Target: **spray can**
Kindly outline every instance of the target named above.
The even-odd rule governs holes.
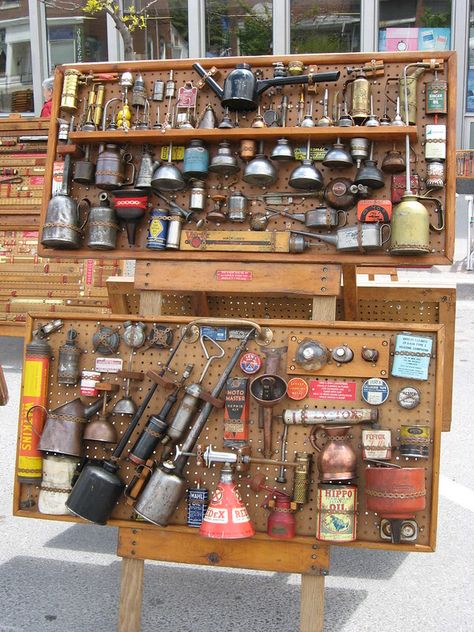
[[[42,456],[38,449],[38,445],[44,423],[45,409],[47,403],[50,360],[52,356],[52,350],[49,344],[38,336],[34,336],[32,341],[26,345],[26,349],[21,396],[19,428],[20,435],[17,468],[17,475],[20,482],[30,484],[39,483],[42,478]],[[35,408],[30,415],[30,410]]]

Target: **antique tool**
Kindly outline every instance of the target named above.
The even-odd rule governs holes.
[[[370,156],[358,170],[353,183],[362,185],[374,189],[384,188],[385,184],[385,181],[383,173],[377,166],[377,161],[373,160],[373,142],[371,142]]]
[[[185,181],[181,172],[172,162],[172,153],[173,143],[170,142],[168,150],[168,161],[154,170],[151,181],[152,188],[164,191],[178,191],[184,189],[186,185]]]
[[[171,102],[175,96],[176,90],[176,83],[174,80],[174,70],[169,70],[169,75],[165,85],[165,97],[168,101],[167,105],[167,109],[165,117],[165,121],[162,127],[169,128],[174,126]]]
[[[425,61],[408,63],[404,68],[403,74],[399,79],[399,91],[401,108],[405,115],[405,125],[412,125],[416,124],[417,116],[417,79],[427,70],[437,70],[441,68],[443,64],[443,60],[437,59],[432,59]],[[412,74],[407,74],[410,69]]]
[[[287,162],[294,159],[292,148],[287,138],[279,138],[277,143],[272,152],[270,156],[271,159],[281,162]]]
[[[173,213],[181,216],[184,221],[189,222],[193,221],[193,210],[187,211],[182,207],[178,205],[176,201],[171,199],[166,196],[160,191],[154,191],[154,195],[155,195],[167,203],[170,207]],[[195,220],[198,227],[202,224],[202,220]]]
[[[161,443],[167,446],[166,452],[163,456],[164,460],[173,450],[173,446],[180,441],[186,430],[189,426],[199,406],[200,402],[205,401],[210,403],[214,406],[221,406],[215,397],[203,389],[202,383],[213,362],[224,357],[225,351],[221,345],[215,340],[204,334],[201,334],[199,340],[203,352],[206,359],[206,363],[197,381],[184,387],[184,395],[173,418],[168,425],[165,436],[162,438]],[[217,350],[212,355],[206,345],[206,340],[211,347],[214,346]]]
[[[227,199],[227,216],[229,221],[236,223],[241,223],[245,221],[247,217],[248,209],[248,198],[240,192],[241,191],[236,190],[229,195]]]
[[[277,211],[267,207],[266,210],[271,214],[278,214],[304,224],[308,228],[325,228],[329,229],[345,225],[347,222],[347,215],[346,211],[333,209],[325,206],[320,206],[301,213],[289,213],[285,211]]]
[[[73,69],[66,69],[64,72],[64,77],[60,105],[60,109],[69,113],[75,113],[77,109],[78,89],[80,83],[84,83],[85,76],[80,71]]]
[[[61,187],[56,195],[50,199],[47,207],[45,221],[42,229],[41,242],[44,247],[57,248],[78,249],[81,244],[82,231],[84,224],[80,226],[80,208],[83,203],[88,203],[83,199],[78,205],[74,199],[69,196],[69,181],[71,169],[71,153],[65,155]],[[70,131],[73,131],[74,117],[71,117],[70,126]]]
[[[165,434],[168,427],[168,423],[167,418],[178,397],[178,394],[184,383],[190,376],[194,366],[193,364],[188,364],[185,369],[179,381],[175,383],[171,392],[166,399],[163,405],[158,413],[149,417],[145,426],[134,445],[129,452],[128,459],[138,465],[144,465],[151,456],[154,451]],[[134,486],[130,484],[130,489]]]
[[[344,95],[343,101],[343,105],[342,112],[339,116],[337,123],[337,126],[344,127],[354,126],[354,122],[353,118],[349,115],[347,107],[347,102],[345,97]]]
[[[151,183],[153,172],[161,165],[160,161],[155,160],[150,150],[149,145],[144,144],[143,147],[143,151],[135,181],[135,188],[148,190],[151,189]]]
[[[118,474],[119,466],[118,462],[150,401],[159,385],[155,381],[150,387],[137,411],[133,416],[121,439],[108,459],[100,463],[88,462],[83,468],[66,502],[66,506],[75,515],[98,524],[105,524],[109,518],[117,502],[125,487],[124,483]],[[170,365],[178,350],[184,338],[182,336],[175,347],[171,350],[167,360],[160,371],[162,377],[169,369]]]
[[[288,179],[289,186],[295,189],[299,190],[303,189],[312,191],[319,190],[324,186],[323,177],[320,171],[315,166],[310,156],[311,152],[311,142],[308,138],[306,149],[306,158],[301,161],[301,165],[295,168],[290,175]]]
[[[408,133],[405,138],[406,148],[405,152],[406,166],[406,189],[399,204],[394,208],[392,218],[392,237],[389,252],[394,255],[405,255],[409,254],[418,255],[431,253],[429,228],[438,231],[444,230],[444,218],[441,202],[436,198],[428,198],[436,204],[439,215],[439,227],[434,227],[430,223],[428,210],[421,202],[422,197],[413,194],[411,187],[410,148],[410,138]],[[414,64],[410,64],[404,68],[404,92],[405,118],[407,122],[410,120],[407,69]],[[410,85],[412,89],[416,88],[416,80],[412,74],[413,81]],[[415,104],[415,118],[416,116],[416,102]],[[421,69],[427,68],[425,64]]]
[[[368,423],[377,424],[379,417],[378,408],[356,409],[318,409],[310,410],[305,408],[303,409],[285,409],[283,412],[283,420],[286,425],[307,425],[322,424],[326,426],[330,424],[335,425],[343,423],[345,425],[351,424]]]
[[[135,245],[136,233],[137,228],[140,221],[144,216],[148,205],[149,191],[140,189],[131,189],[125,190],[119,189],[111,192],[114,197],[113,204],[118,219],[122,221],[125,225],[129,245]]]
[[[259,104],[257,111],[257,113],[254,118],[251,124],[252,129],[253,128],[263,128],[267,126],[266,122],[263,117],[261,113],[260,105]]]
[[[351,108],[351,115],[355,122],[360,125],[369,116],[370,110],[370,83],[367,77],[368,74],[383,74],[384,69],[384,65],[383,61],[372,60],[361,67],[347,67],[346,70],[349,76],[356,72],[355,78],[345,82],[343,89],[343,98],[345,98],[347,87],[350,83],[352,85]]]
[[[357,460],[357,456],[349,441],[348,433],[351,428],[351,425],[337,426],[316,425],[313,429],[310,435],[309,439],[312,446],[318,453],[318,462],[319,478],[321,482],[337,482],[353,480],[356,476]],[[322,448],[318,442],[318,433],[322,430],[328,438],[328,442]]]
[[[265,477],[264,473],[259,473],[252,478],[250,482],[250,486],[253,492],[257,493],[263,490],[270,492],[271,498],[267,497],[262,505],[264,507],[270,511],[267,523],[267,534],[271,537],[281,539],[290,539],[294,537],[296,533],[296,522],[294,514],[297,509],[297,503],[293,502],[290,495],[277,489],[270,487],[264,483]]]
[[[351,542],[357,539],[357,487],[354,485],[345,485],[319,484],[317,492],[317,519],[316,538],[321,541],[338,543],[341,542]]]
[[[105,95],[105,85],[102,83],[95,83],[90,89],[86,106],[86,111],[84,117],[84,121],[81,126],[81,131],[96,131],[100,129],[103,114]]]
[[[263,409],[263,419],[264,441],[263,454],[265,458],[270,458],[273,452],[272,447],[271,435],[272,431],[272,421],[273,415],[272,408],[285,397],[287,388],[286,380],[275,374],[266,374],[253,379],[250,384],[250,392],[252,396]]]
[[[89,212],[89,219],[87,223],[87,231],[86,246],[94,250],[114,250],[117,242],[117,232],[119,228],[115,211],[110,205],[109,197],[107,192],[103,191],[99,196],[99,206],[93,206]]]
[[[217,71],[214,67],[208,72],[198,63],[194,63],[193,67],[203,79],[197,85],[201,87],[206,83],[219,98],[223,107],[227,107],[231,110],[243,111],[256,110],[258,106],[258,98],[264,91],[271,87],[300,84],[308,84],[337,81],[340,75],[339,71],[332,72],[314,73],[303,75],[280,77],[275,77],[267,79],[258,79],[252,71],[250,65],[246,63],[237,64],[235,68],[226,76],[223,89],[219,86],[212,76]]]
[[[99,411],[107,394],[104,394],[105,397],[96,399],[91,405],[86,406],[80,398],[76,398],[63,404],[51,411],[48,411],[45,423],[38,446],[38,449],[42,452],[80,457],[84,454],[83,438],[85,426],[88,420]]]
[[[303,119],[301,122],[300,126],[303,127],[315,127],[315,122],[313,119],[313,100],[311,100],[307,114],[305,114]],[[318,124],[319,126],[319,121]]]
[[[76,341],[79,332],[72,328],[68,331],[66,343],[59,348],[58,359],[57,380],[59,384],[72,385],[76,385],[80,376],[80,357],[83,351],[82,349],[77,346]]]
[[[398,126],[404,126],[405,124],[400,114],[400,98],[401,97],[397,96],[396,103],[396,113],[391,125]]]
[[[120,76],[119,84],[122,89],[122,94],[121,98],[122,106],[118,111],[116,117],[116,124],[119,129],[128,130],[131,126],[131,121],[132,115],[128,101],[128,92],[129,88],[133,87],[133,77],[131,72],[127,71]]]
[[[350,141],[351,157],[356,161],[356,165],[359,170],[361,162],[369,158],[370,141],[366,138],[351,138]]]
[[[217,121],[216,116],[214,110],[210,104],[207,104],[205,109],[198,122],[197,129],[215,129]]]
[[[282,127],[286,127],[287,125],[287,116],[289,104],[287,103],[289,102],[288,95],[283,95],[281,101],[279,108],[280,106],[280,126]]]
[[[196,86],[193,85],[193,82],[188,80],[178,90],[176,105],[176,123],[177,127],[183,127],[183,123],[188,127],[193,128],[196,122],[196,114],[197,94],[198,90]]]
[[[78,458],[45,454],[43,457],[43,469],[42,480],[38,497],[38,511],[43,514],[58,515],[65,515],[69,514],[65,502],[72,488],[72,480],[78,464]]]
[[[331,180],[326,186],[323,197],[326,203],[331,207],[342,210],[348,210],[356,204],[358,197],[367,197],[368,193],[368,188],[364,185],[360,184],[358,185],[348,178],[342,177]]]
[[[373,95],[371,95],[370,98],[370,112],[368,117],[364,123],[364,126],[369,127],[373,127],[380,126],[380,123],[377,116],[374,114],[373,101]]]
[[[389,174],[405,172],[406,167],[405,160],[403,156],[400,151],[396,150],[396,142],[394,141],[391,149],[385,155],[381,165],[381,170],[386,173],[391,173]]]
[[[230,117],[228,108],[225,108],[224,112],[224,116],[221,122],[219,123],[218,128],[221,129],[230,129],[235,127],[234,123]]]
[[[94,351],[104,355],[113,355],[118,350],[120,343],[120,336],[117,330],[113,328],[99,324],[97,330],[92,337],[92,343]]]
[[[322,342],[308,338],[304,338],[299,344],[296,350],[295,357],[295,363],[302,367],[305,371],[316,371],[321,369],[327,364],[329,357],[329,349]]]
[[[232,469],[229,463],[225,463],[221,470],[220,479],[217,487],[213,494],[199,531],[200,535],[204,537],[223,539],[240,539],[254,536],[255,532],[246,508],[237,489],[232,476]]]
[[[132,90],[132,94],[131,103],[133,107],[144,107],[147,95],[146,96],[146,91],[145,82],[142,75],[140,70],[137,75],[133,84]]]
[[[205,144],[202,140],[190,140],[189,146],[184,150],[183,175],[186,180],[193,179],[203,180],[208,176],[209,158],[209,153]]]
[[[39,438],[43,429],[45,409],[48,399],[49,369],[53,354],[51,346],[44,338],[48,335],[62,326],[62,321],[58,321],[57,327],[52,327],[47,331],[40,329],[33,333],[32,340],[26,345],[21,396],[19,430],[19,447],[17,467],[17,478],[22,483],[33,484],[39,482],[42,476],[42,458],[38,448]]]
[[[90,159],[91,145],[86,145],[83,159],[75,161],[74,168],[73,181],[83,184],[92,184],[94,181],[95,171],[95,167],[94,163]]]
[[[89,422],[86,426],[83,433],[83,441],[94,441],[104,443],[115,443],[117,440],[117,432],[113,424],[109,419],[109,415],[106,413],[106,409],[108,401],[107,394],[115,393],[119,388],[118,384],[107,382],[100,382],[96,384],[96,389],[100,392],[102,391],[104,394],[102,398],[102,410],[98,418],[96,418]]]
[[[278,174],[276,167],[264,154],[263,141],[259,142],[259,149],[257,155],[250,161],[246,165],[242,176],[242,180],[247,183],[263,187],[269,186],[277,180]]]
[[[407,520],[414,519],[416,513],[424,510],[426,505],[425,468],[420,467],[410,468],[403,468],[390,464],[390,466],[382,467],[366,467],[365,472],[365,490],[367,509],[376,512],[381,518],[390,521],[390,535],[392,543],[399,544],[401,540],[401,531],[403,523]]]
[[[323,165],[330,168],[341,169],[349,168],[353,166],[353,160],[351,155],[345,148],[338,137],[336,141],[326,154],[322,162]]]
[[[226,141],[222,141],[219,145],[218,153],[212,157],[209,167],[209,171],[226,176],[237,173],[240,169],[237,159],[230,149],[230,144]]]
[[[133,183],[135,178],[135,166],[133,163],[133,156],[117,144],[109,143],[100,145],[98,153],[95,174],[95,183],[98,188],[105,190],[110,190],[134,184]],[[126,176],[126,169],[130,167],[129,177]]]
[[[125,381],[125,389],[124,396],[116,402],[112,410],[113,414],[133,415],[136,413],[137,407],[130,395],[130,384],[132,380],[142,381],[144,376],[142,372],[131,371],[131,367],[133,354],[133,350],[129,354],[128,366],[127,370],[122,370],[118,371],[117,376],[123,378]]]
[[[338,229],[335,235],[326,235],[293,230],[289,230],[293,234],[319,239],[324,242],[334,245],[338,251],[354,251],[358,250],[362,252],[380,248],[390,239],[391,232],[391,228],[390,224],[381,224],[376,222],[374,223],[365,223],[354,226],[348,226]],[[385,228],[387,235],[382,236]]]
[[[327,87],[324,92],[323,103],[323,113],[321,117],[317,122],[317,127],[327,127],[333,125],[333,121],[329,116],[329,107],[328,100],[329,102],[328,91]],[[303,127],[303,122],[302,125]]]
[[[164,99],[165,86],[165,82],[161,80],[155,80],[153,84],[152,100],[158,102],[162,102]]]
[[[187,482],[182,474],[189,458],[184,455],[193,449],[214,407],[210,401],[206,401],[194,422],[182,446],[183,455],[177,456],[174,461],[165,461],[153,472],[144,490],[135,505],[135,511],[144,518],[149,521],[165,527],[174,513],[186,490]],[[211,393],[213,398],[218,398],[249,339],[256,332],[255,328],[251,327],[236,347],[232,356],[220,376]]]

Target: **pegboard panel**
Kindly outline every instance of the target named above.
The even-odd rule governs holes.
[[[286,373],[287,358],[285,350],[293,337],[319,339],[330,335],[355,340],[375,348],[382,339],[389,342],[392,363],[395,337],[401,330],[433,338],[433,349],[427,381],[415,381],[386,375],[390,390],[388,400],[378,408],[380,427],[391,430],[393,450],[392,463],[406,467],[424,467],[427,489],[426,510],[416,515],[420,532],[416,544],[405,543],[402,550],[431,550],[434,546],[436,529],[437,479],[441,423],[440,408],[443,375],[441,359],[444,339],[441,326],[404,324],[402,329],[397,324],[355,323],[321,323],[304,321],[266,320],[261,323],[273,331],[272,348],[284,348],[278,373],[287,381],[291,376]],[[324,368],[312,376],[305,376],[310,386],[309,395],[299,402],[285,397],[273,409],[271,458],[278,460],[282,446],[283,425],[281,416],[284,410],[327,410],[371,407],[361,398],[362,378],[352,377],[340,365],[338,377],[329,376]],[[81,369],[94,369],[97,354],[92,348],[92,337],[100,324],[114,328],[122,335],[124,320],[121,316],[96,317],[78,316],[74,318],[64,313],[62,330],[51,335],[48,341],[53,350],[49,379],[48,409],[52,410],[79,395],[79,387],[60,386],[57,381],[58,347],[64,343],[68,329],[72,327],[78,332],[77,342],[84,352],[81,357]],[[317,456],[309,440],[311,426],[290,425],[286,445],[288,462],[292,462],[297,451],[311,453],[313,462],[308,502],[300,507],[296,515],[297,535],[314,539],[317,521],[316,491],[318,478]],[[367,511],[364,491],[366,463],[361,459],[361,429],[371,426],[357,425],[350,428],[350,442],[357,455],[357,483],[359,492],[357,541],[353,545],[394,549],[398,546],[379,540],[380,516]],[[236,474],[235,478],[256,530],[265,533],[268,513],[262,506],[267,492],[254,493],[249,486],[249,477],[261,472],[266,476],[266,484],[292,494],[293,472],[291,466],[286,469],[287,483],[283,485],[275,483],[278,467],[267,464],[251,464],[249,474]],[[399,433],[402,424],[419,424],[428,426],[431,433],[428,459],[403,458],[398,453]],[[131,358],[130,370],[146,373],[150,369],[156,370],[166,361],[169,351],[161,349],[138,349],[131,354],[122,338],[115,358],[121,357],[126,365]],[[75,520],[75,518],[40,514],[37,509],[39,486],[15,484],[15,514],[24,516],[43,518]],[[196,380],[204,364],[204,354],[198,342],[183,342],[171,366],[178,379],[186,364],[193,363],[195,367],[188,383]],[[199,445],[223,449],[223,410],[213,410],[198,440]],[[198,480],[212,492],[219,479],[220,465],[216,464],[209,468],[199,467],[191,456],[184,474],[191,485]],[[234,338],[220,343],[226,352],[224,357],[212,363],[201,385],[210,391],[225,367],[238,342]],[[258,413],[257,404],[251,397],[250,406],[250,444],[252,457],[258,457],[263,447],[263,435],[257,424]],[[402,409],[396,402],[397,391],[410,384],[420,390],[421,402],[414,410]],[[160,410],[166,396],[159,387],[129,442],[130,449],[140,434],[149,415]],[[137,518],[131,507],[121,498],[113,512],[111,524],[133,525]],[[150,329],[152,322],[158,322],[172,328],[175,345],[188,319],[164,316],[159,319],[140,319]],[[85,455],[94,459],[108,458],[114,446],[85,442]],[[313,392],[330,387],[333,392],[353,392],[351,399],[315,399]],[[144,381],[132,385],[131,395],[138,405],[151,384],[150,378],[145,377]],[[121,386],[107,406],[108,412],[123,395],[123,380],[108,372],[102,378]],[[135,466],[124,457],[120,462],[120,475],[128,484],[135,473]],[[119,436],[124,432],[129,420],[126,416],[111,414],[110,418]],[[186,525],[186,504],[183,500],[173,517],[173,524]],[[47,320],[47,316],[34,316],[29,324],[29,332]],[[246,346],[248,350],[264,356],[264,349],[251,339]],[[231,375],[244,376],[237,364]],[[229,318],[227,331],[236,327]],[[160,447],[154,457],[161,459]]]
[[[228,140],[232,155],[237,157],[239,172],[226,176],[209,173],[205,182],[206,208],[181,226],[181,241],[179,250],[154,250],[146,247],[149,218],[148,211],[138,225],[135,245],[129,247],[124,227],[120,230],[115,250],[101,251],[101,256],[140,259],[219,260],[382,263],[387,264],[426,264],[447,263],[452,260],[454,232],[454,169],[455,53],[440,53],[435,57],[444,64],[437,73],[438,79],[449,80],[448,116],[425,114],[426,84],[434,79],[434,70],[427,69],[416,82],[417,104],[416,124],[409,126],[299,127],[301,116],[312,110],[315,121],[323,117],[323,100],[325,88],[329,90],[329,116],[341,105],[345,83],[356,76],[347,72],[347,67],[370,63],[374,55],[384,63],[384,73],[368,77],[376,116],[381,117],[386,111],[393,120],[400,79],[407,64],[425,60],[423,53],[363,53],[350,55],[300,56],[307,72],[341,71],[339,81],[316,84],[315,90],[305,89],[300,102],[300,87],[288,86],[265,90],[259,99],[261,115],[279,108],[283,96],[289,97],[286,127],[253,127],[257,113],[239,112],[238,119],[231,113],[234,127],[230,129],[202,129],[152,128],[157,119],[162,123],[173,119],[177,103],[175,97],[158,102],[151,100],[155,80],[168,81],[171,68],[164,62],[76,65],[57,68],[53,109],[67,120],[71,114],[60,109],[64,71],[76,69],[83,73],[86,84],[79,84],[75,130],[69,135],[75,149],[73,161],[82,159],[84,147],[90,147],[92,162],[96,163],[100,143],[107,141],[117,144],[121,152],[130,154],[138,172],[144,143],[151,147],[154,158],[163,160],[170,141],[181,154],[193,139],[205,141],[211,158],[217,154],[219,141]],[[422,193],[427,193],[426,180],[425,141],[426,125],[434,122],[448,126],[447,143],[446,186],[429,193],[441,202],[446,214],[446,228],[440,232],[430,231],[428,254],[411,256],[390,255],[387,234],[375,238],[379,246],[361,254],[357,244],[353,251],[347,251],[324,241],[311,239],[303,252],[290,251],[289,230],[302,230],[335,239],[335,229],[307,227],[308,215],[303,219],[271,214],[268,218],[265,230],[253,230],[256,215],[265,214],[268,207],[290,213],[305,213],[322,204],[335,205],[336,201],[324,200],[322,194],[297,191],[289,186],[289,177],[299,161],[279,163],[276,181],[266,187],[249,184],[241,178],[246,164],[239,156],[241,141],[247,139],[262,142],[264,155],[270,155],[279,137],[287,138],[299,158],[304,157],[306,141],[311,140],[313,154],[326,186],[329,182],[342,177],[354,181],[357,168],[335,169],[324,166],[321,161],[327,151],[339,137],[347,148],[351,138],[366,138],[373,142],[373,157],[380,168],[387,153],[394,149],[404,154],[406,133],[410,136],[413,151],[411,172],[419,175]],[[104,80],[106,101],[121,97],[123,91],[117,79],[123,71],[131,71],[135,78],[141,72],[149,102],[149,128],[143,127],[143,109],[132,108],[132,130],[81,131],[90,89],[94,81],[100,82],[101,73],[112,73],[114,80]],[[220,123],[225,113],[218,97],[206,84],[198,93],[196,112],[197,119],[210,105]],[[192,67],[193,60],[173,60],[173,78],[177,89],[191,81],[195,87],[200,77]],[[273,63],[295,61],[295,56],[246,58],[261,79],[273,78]],[[226,216],[229,196],[239,191],[248,199],[247,220],[230,222]],[[50,130],[51,136],[46,192],[43,200],[42,221],[44,225],[56,150],[65,151],[64,147],[56,146],[57,129],[53,119]],[[240,58],[198,60],[207,71],[213,66],[218,67],[217,81],[221,86]],[[101,191],[94,185],[86,186],[73,181],[70,194],[77,201],[87,198],[95,208]],[[385,172],[383,188],[369,190],[367,198],[390,199],[391,175]],[[184,209],[190,209],[190,187],[183,191],[164,193]],[[215,204],[212,196],[224,196],[224,217],[217,221],[207,216]],[[358,226],[355,202],[346,209],[348,226]],[[431,223],[438,227],[440,218],[432,202],[425,202]],[[167,204],[151,193],[149,207],[168,208]],[[85,246],[73,251],[77,257],[90,256],[90,251]],[[41,247],[41,253],[59,257],[59,250]],[[112,117],[117,115],[117,100],[108,111]],[[347,97],[349,111],[351,95],[349,87]]]

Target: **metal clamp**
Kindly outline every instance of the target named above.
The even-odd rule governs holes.
[[[194,343],[200,338],[200,326],[204,325],[209,326],[224,326],[247,327],[252,328],[256,330],[255,342],[261,346],[268,346],[272,343],[274,335],[272,330],[267,327],[263,327],[253,321],[244,319],[210,318],[202,318],[191,321],[185,328],[183,332],[183,339],[188,343]]]

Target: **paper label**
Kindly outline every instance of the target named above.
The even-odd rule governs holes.
[[[120,358],[116,358],[98,357],[95,361],[95,370],[104,373],[116,373],[123,369],[123,360]]]
[[[356,382],[350,382],[326,381],[312,380],[310,382],[310,398],[324,400],[339,400],[354,401],[356,398]]]
[[[218,270],[216,273],[216,277],[218,281],[253,281],[253,274],[251,271],[237,270]]]
[[[427,380],[430,360],[433,344],[432,338],[402,334],[396,334],[395,351],[391,375],[398,377],[409,378],[419,380]]]

